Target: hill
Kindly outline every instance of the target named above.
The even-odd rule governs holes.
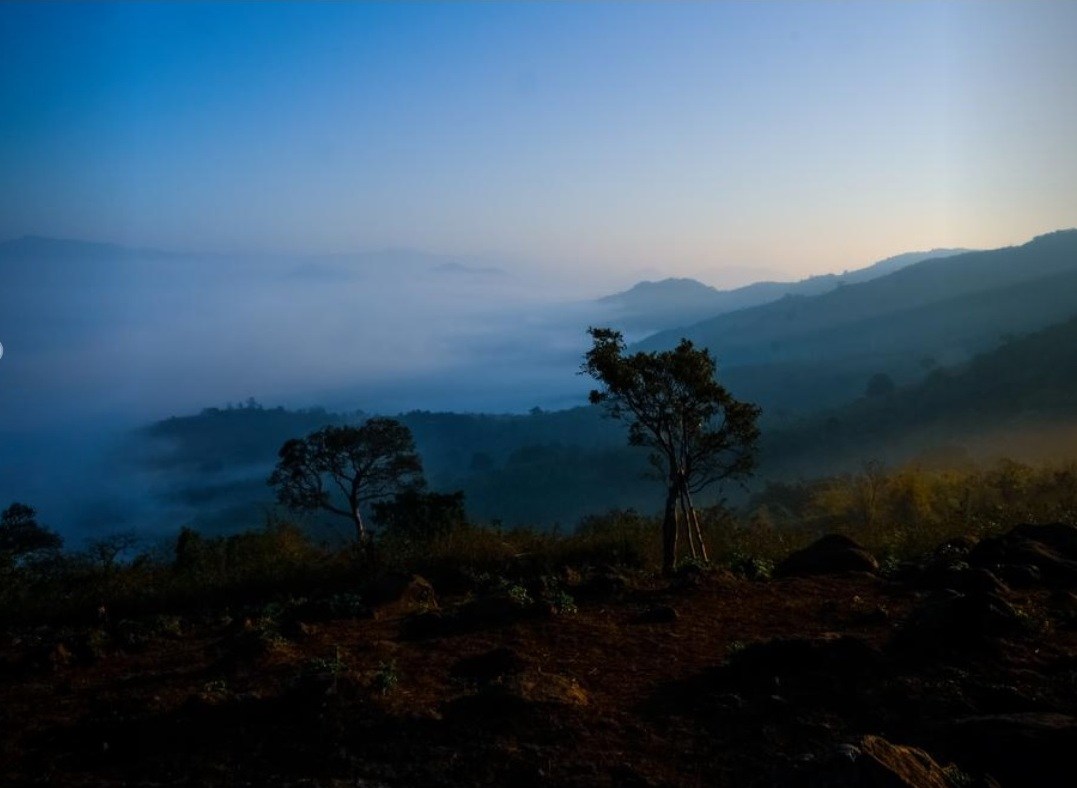
[[[843,285],[871,280],[924,260],[950,256],[968,251],[961,249],[936,249],[928,252],[912,252],[890,257],[861,269],[817,276],[794,282],[759,282],[733,289],[722,291],[692,279],[678,278],[641,282],[626,291],[598,299],[597,304],[604,309],[613,309],[610,320],[629,331],[658,330],[675,326],[684,326],[723,314],[772,302],[787,296],[809,296],[825,293]]]
[[[1028,451],[1044,456],[1072,454],[1072,441],[1077,420],[1077,316],[1067,321],[1021,337],[1010,338],[999,347],[954,367],[933,369],[922,382],[899,388],[889,395],[865,397],[840,408],[836,408],[765,436],[767,467],[776,470],[781,466],[813,470],[817,473],[842,461],[875,458],[899,461],[947,449],[952,459],[967,456],[962,450],[953,455],[959,446],[976,445],[980,455],[1000,454],[1017,458]]]
[[[1008,335],[1033,331],[1077,314],[1077,229],[1043,235],[1021,246],[981,252],[972,252],[923,261],[870,281],[845,285],[814,297],[788,296],[773,303],[724,315],[685,328],[656,334],[637,345],[641,349],[669,348],[683,336],[711,349],[719,360],[723,377],[739,397],[762,403],[773,412],[803,412],[836,405],[859,396],[872,373],[885,372],[901,383],[921,378],[932,364],[957,364],[998,345]]]

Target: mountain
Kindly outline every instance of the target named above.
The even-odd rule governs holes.
[[[789,295],[769,304],[722,315],[684,328],[657,333],[636,346],[645,350],[668,348],[685,336],[716,354],[724,379],[737,396],[759,402],[772,412],[801,412],[838,405],[861,394],[869,375],[883,371],[902,383],[920,378],[933,363],[954,364],[995,347],[1005,336],[1033,331],[1077,315],[1077,229],[1042,235],[1023,245],[988,251],[969,252],[921,261],[867,282],[846,284],[812,297]]]
[[[950,256],[968,251],[963,249],[937,249],[927,252],[911,252],[887,258],[864,268],[837,274],[819,275],[795,282],[758,282],[743,287],[722,291],[690,278],[669,278],[655,282],[649,281],[640,282],[628,290],[598,299],[597,303],[601,308],[612,310],[610,321],[630,331],[656,331],[671,327],[688,325],[726,313],[769,303],[790,295],[807,296],[823,294],[843,285],[868,281],[925,260]]]
[[[816,473],[837,463],[875,458],[899,461],[974,442],[982,448],[977,454],[990,454],[981,447],[993,443],[1005,447],[1001,453],[1013,457],[1023,448],[1053,454],[1063,447],[1072,459],[1074,427],[1077,423],[1077,317],[1036,332],[1007,340],[1000,346],[955,367],[935,367],[924,380],[882,396],[864,397],[839,408],[816,415],[763,436],[768,469],[783,466]]]

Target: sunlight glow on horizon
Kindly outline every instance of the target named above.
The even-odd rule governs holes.
[[[1044,232],[1077,225],[1077,154],[1070,139],[1077,122],[1077,4],[981,3],[852,4],[775,2],[699,4],[270,4],[4,4],[0,9],[0,100],[6,108],[0,157],[0,240],[31,233],[178,250],[324,253],[398,247],[518,264],[599,283],[683,275],[726,286],[759,278],[796,278],[860,267],[901,252],[958,246],[984,248],[1018,244]]]

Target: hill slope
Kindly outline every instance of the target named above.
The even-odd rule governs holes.
[[[642,349],[669,348],[684,335],[717,354],[723,376],[738,395],[777,410],[807,411],[819,407],[833,406],[858,396],[871,373],[885,371],[900,381],[915,380],[932,361],[947,364],[958,363],[998,345],[1005,336],[1038,329],[1077,314],[1077,229],[1041,236],[1021,246],[924,261],[872,281],[841,286],[831,292],[812,297],[789,296],[773,303],[724,315],[681,329],[659,333],[640,343]]]
[[[965,443],[999,444],[999,451],[1008,455],[1034,449],[1053,456],[1065,448],[1072,457],[1073,424],[1077,423],[1077,317],[1020,338],[1008,340],[1000,347],[953,368],[936,368],[920,383],[899,389],[892,394],[862,399],[764,437],[769,468],[796,466],[818,470],[846,457],[899,459]]]
[[[961,249],[936,249],[928,252],[912,252],[890,257],[861,269],[817,276],[794,282],[764,281],[729,290],[719,290],[692,279],[678,278],[641,282],[626,291],[601,298],[597,302],[601,307],[614,309],[612,320],[629,330],[658,330],[666,327],[687,325],[723,314],[772,302],[790,295],[807,296],[823,294],[843,285],[868,281],[925,260],[950,256],[968,251]]]

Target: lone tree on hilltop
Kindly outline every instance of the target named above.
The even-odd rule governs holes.
[[[303,510],[322,510],[348,518],[354,524],[358,541],[365,542],[368,537],[360,509],[366,503],[387,498],[402,490],[417,490],[425,486],[422,467],[410,430],[396,419],[372,418],[359,426],[326,427],[300,439],[291,439],[281,447],[277,466],[267,482],[276,488],[278,501],[287,507]]]
[[[59,535],[38,523],[36,511],[33,507],[15,501],[0,514],[0,556],[7,556],[9,560],[17,560],[45,552],[59,550],[64,542]]]
[[[611,417],[629,421],[629,444],[652,449],[651,460],[667,485],[663,524],[663,571],[668,574],[674,570],[678,549],[679,513],[684,516],[686,538],[693,556],[709,559],[691,495],[720,480],[747,477],[754,469],[760,407],[736,400],[716,379],[717,363],[705,348],[697,350],[691,341],[684,338],[674,350],[659,352],[639,352],[626,356],[622,334],[609,328],[589,328],[593,343],[580,370],[602,384],[588,396],[592,404],[603,405]]]

